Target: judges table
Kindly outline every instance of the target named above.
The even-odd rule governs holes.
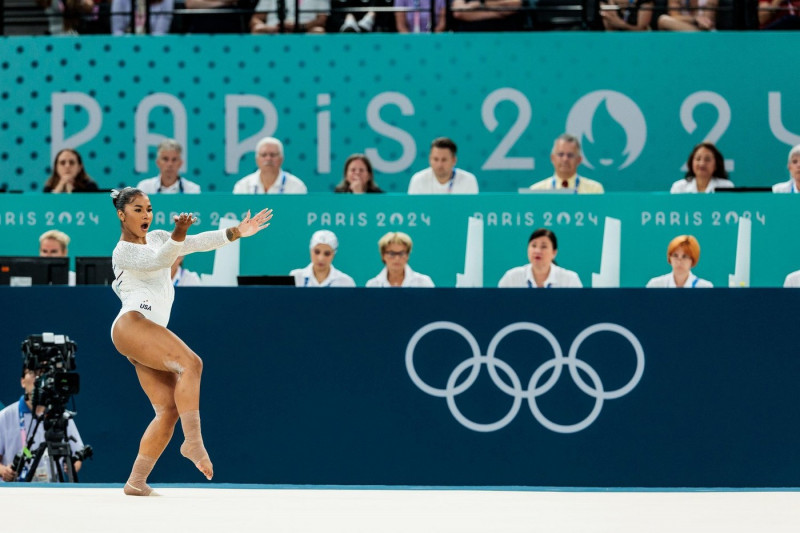
[[[483,221],[483,287],[494,287],[507,269],[527,263],[527,239],[534,230],[541,227],[553,230],[558,238],[558,265],[578,272],[584,286],[592,286],[592,273],[600,273],[606,217],[620,220],[619,277],[620,287],[643,287],[650,278],[668,272],[667,245],[676,235],[693,234],[701,244],[700,262],[693,272],[719,287],[728,287],[730,275],[735,274],[740,217],[750,220],[749,286],[758,287],[779,287],[788,273],[800,268],[800,249],[793,236],[800,233],[796,196],[762,193],[699,195],[671,195],[664,193],[611,193],[593,196],[486,193],[474,196],[342,195],[318,193],[301,196],[258,196],[205,193],[201,195],[153,195],[154,229],[171,229],[172,214],[193,211],[199,219],[192,231],[215,230],[222,216],[241,217],[249,209],[274,208],[274,217],[269,228],[254,238],[243,240],[240,246],[240,273],[244,275],[282,275],[309,263],[308,243],[313,232],[322,228],[334,231],[341,242],[333,265],[350,275],[360,287],[383,268],[376,242],[388,231],[404,231],[415,241],[409,263],[417,271],[430,275],[438,287],[454,287],[457,273],[464,273],[468,219],[475,216]],[[0,195],[0,239],[3,255],[37,255],[39,235],[50,228],[64,231],[71,237],[70,256],[110,256],[119,236],[119,220],[107,194],[56,195]],[[212,274],[213,254],[194,254],[186,258],[184,266],[200,273]]]

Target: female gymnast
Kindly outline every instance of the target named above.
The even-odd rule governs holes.
[[[174,218],[175,226],[171,234],[163,230],[148,231],[153,220],[152,209],[148,196],[138,189],[128,187],[121,190],[114,190],[111,195],[121,223],[121,237],[112,255],[115,277],[113,288],[121,300],[122,307],[111,328],[112,341],[119,352],[134,365],[140,383],[155,411],[155,417],[145,431],[129,478],[124,488],[125,494],[147,496],[153,492],[145,481],[171,438],[179,417],[185,438],[180,450],[210,481],[213,475],[213,466],[202,440],[199,411],[199,399],[202,364],[201,358],[167,327],[174,296],[174,288],[170,278],[170,267],[178,256],[194,252],[212,250],[240,238],[252,236],[267,227],[272,216],[272,209],[264,209],[251,218],[249,212],[239,226],[187,236],[187,230],[196,220],[191,213],[182,213]]]

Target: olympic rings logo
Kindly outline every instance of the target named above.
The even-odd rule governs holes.
[[[459,324],[447,321],[436,321],[421,327],[411,338],[407,346],[405,358],[408,374],[417,387],[431,396],[446,398],[447,404],[454,418],[466,428],[480,432],[492,432],[503,428],[515,418],[521,407],[523,399],[527,399],[533,415],[538,422],[551,431],[561,433],[576,433],[590,426],[599,416],[605,400],[617,399],[627,394],[637,386],[644,372],[644,351],[637,337],[627,329],[615,323],[600,323],[587,327],[576,336],[565,358],[559,343],[549,330],[537,324],[529,322],[517,322],[502,328],[491,340],[486,355],[482,355],[477,342],[472,334]],[[598,332],[610,332],[618,334],[631,343],[636,356],[636,367],[632,377],[625,385],[615,390],[606,391],[598,374],[592,366],[578,358],[579,349],[587,338]],[[450,330],[460,335],[468,342],[473,355],[456,366],[449,376],[445,388],[436,388],[424,382],[417,373],[414,363],[414,353],[418,343],[426,334],[439,330]],[[570,376],[580,390],[595,400],[593,408],[586,418],[576,424],[564,425],[551,421],[541,411],[535,399],[551,390],[559,379],[564,366],[568,367]],[[470,388],[477,379],[483,365],[487,368],[492,381],[500,390],[513,398],[512,406],[507,414],[495,422],[484,424],[471,421],[460,411],[456,403],[456,397]],[[536,369],[529,380],[527,389],[523,388],[520,378],[510,365],[495,356],[498,345],[508,335],[518,331],[528,331],[541,335],[552,348],[554,356]],[[539,383],[545,373],[552,369],[552,373],[543,384]],[[578,371],[580,369],[590,378],[591,385],[586,382]],[[511,385],[502,380],[498,373],[498,369],[504,373]],[[470,374],[458,385],[458,380],[466,370]]]

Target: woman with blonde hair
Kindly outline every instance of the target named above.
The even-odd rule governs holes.
[[[410,254],[413,246],[413,242],[410,236],[402,232],[388,232],[380,239],[378,245],[382,260],[385,266],[379,274],[367,282],[366,287],[435,287],[432,279],[428,276],[414,271],[408,264]]]
[[[700,246],[696,238],[690,235],[681,235],[676,237],[669,243],[667,251],[667,259],[672,268],[672,272],[664,275],[653,278],[647,283],[646,288],[713,288],[712,282],[696,277],[690,270],[697,265],[700,255]]]

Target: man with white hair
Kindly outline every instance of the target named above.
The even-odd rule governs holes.
[[[787,167],[791,178],[787,181],[773,185],[772,190],[775,193],[797,193],[800,189],[800,145],[796,145],[790,150],[788,158],[788,163]]]
[[[165,193],[169,194],[184,193],[201,193],[200,185],[180,176],[179,171],[183,164],[182,153],[182,146],[175,139],[168,139],[163,141],[157,147],[156,164],[160,172],[158,176],[140,181],[136,187],[146,194]]]
[[[273,137],[265,137],[258,142],[255,149],[255,159],[259,170],[237,181],[233,189],[233,194],[307,194],[307,188],[303,181],[282,169],[282,164],[284,160],[284,150],[281,141]]]

